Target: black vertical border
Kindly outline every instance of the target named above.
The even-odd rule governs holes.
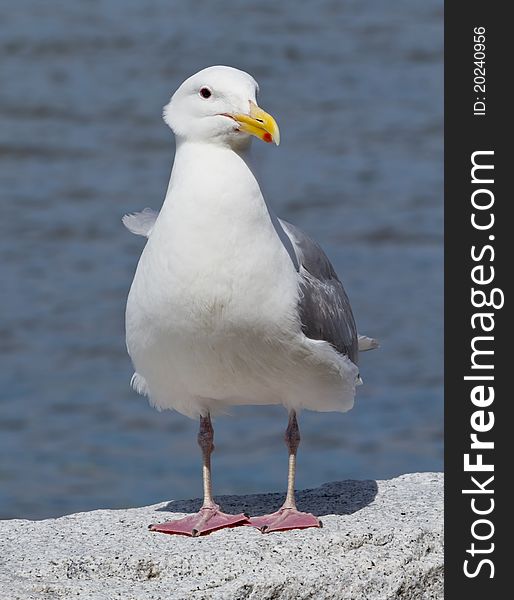
[[[513,42],[512,22],[507,15],[508,3],[491,0],[486,2],[447,0],[445,4],[445,598],[451,600],[459,598],[489,600],[513,595],[509,581],[507,531],[514,519],[505,509],[514,506],[507,489],[513,470],[510,459],[514,454],[506,443],[507,429],[510,425],[508,407],[514,406],[513,393],[507,387],[508,364],[514,351],[511,347],[512,325],[508,315],[510,299],[506,289],[514,271],[514,229],[508,215],[508,204],[513,205],[513,191],[506,188],[514,173],[514,155],[509,143],[514,133],[514,123],[507,105],[511,103]],[[495,551],[481,556],[493,560],[495,572],[492,579],[490,567],[483,567],[475,578],[464,575],[463,562],[471,557],[475,568],[480,558],[477,554],[474,559],[466,551],[472,544],[471,525],[479,516],[472,514],[469,495],[462,494],[462,490],[470,488],[470,473],[464,473],[464,454],[470,451],[471,415],[476,408],[470,401],[471,384],[462,378],[470,372],[471,339],[476,335],[471,326],[471,315],[484,309],[473,309],[471,302],[471,269],[478,263],[471,260],[471,245],[479,247],[489,243],[489,234],[494,234],[494,262],[484,260],[482,264],[495,266],[495,281],[490,287],[499,287],[506,293],[503,309],[491,309],[494,314],[494,375],[495,401],[489,409],[494,412],[495,424],[487,439],[494,439],[495,449],[484,453],[484,462],[494,461],[494,510],[488,517],[494,523],[495,533],[488,542],[474,541],[478,548],[493,542]],[[478,232],[471,225],[471,194],[476,187],[471,184],[471,154],[478,150],[494,150],[494,185],[489,186],[495,196],[495,225],[489,232]],[[474,27],[485,27],[486,116],[473,116],[473,104],[479,95],[474,90]]]

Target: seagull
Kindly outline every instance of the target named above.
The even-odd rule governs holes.
[[[252,167],[250,147],[253,136],[278,146],[281,138],[276,120],[257,105],[258,84],[250,74],[225,65],[205,68],[182,83],[163,110],[163,118],[176,137],[176,154],[165,199],[159,214],[149,209],[124,216],[123,222],[130,231],[148,238],[135,272],[126,307],[126,344],[135,370],[131,384],[159,410],[172,409],[199,421],[198,441],[203,457],[204,504],[196,515],[149,526],[155,532],[196,536],[227,527],[250,524],[264,532],[321,527],[317,516],[297,510],[295,499],[296,454],[300,441],[297,413],[302,410],[346,412],[353,407],[356,386],[361,382],[357,365],[359,352],[377,347],[376,340],[358,335],[351,307],[340,279],[320,246],[297,227],[276,217],[266,201]],[[289,455],[287,490],[284,505],[272,514],[252,518],[248,515],[223,513],[212,497],[211,455],[214,450],[212,416],[225,413],[234,405],[270,405],[283,405],[289,414],[285,437]]]

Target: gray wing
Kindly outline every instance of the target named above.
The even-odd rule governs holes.
[[[327,341],[340,353],[349,357],[355,365],[358,361],[358,336],[355,322],[349,300],[343,286],[327,256],[318,244],[298,228],[291,224],[279,219],[280,224],[292,242],[298,263],[303,267],[299,269],[301,277],[301,295],[299,307],[302,329],[305,335],[312,339]]]

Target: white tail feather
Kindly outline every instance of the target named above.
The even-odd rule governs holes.
[[[134,390],[138,393],[142,395],[149,396],[148,386],[145,379],[139,374],[136,371],[131,378],[130,384]]]
[[[358,350],[361,352],[372,350],[378,348],[379,344],[377,340],[362,335],[358,335]]]

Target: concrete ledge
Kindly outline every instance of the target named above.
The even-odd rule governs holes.
[[[199,501],[163,503],[148,507],[122,510],[100,510],[41,521],[12,520],[0,522],[0,596],[2,600],[29,599],[146,600],[193,599],[198,600],[333,599],[342,600],[443,599],[443,476],[439,473],[416,473],[385,481],[347,481],[326,484],[316,489],[298,492],[299,508],[321,516],[324,528],[264,535],[249,526],[221,531],[196,539],[148,532],[147,524],[171,519],[198,508]],[[275,511],[282,501],[282,494],[219,497],[218,501],[225,510],[247,511],[254,515]]]

